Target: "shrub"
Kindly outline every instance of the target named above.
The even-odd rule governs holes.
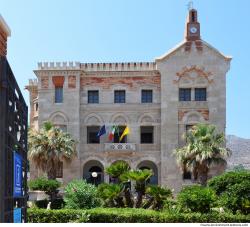
[[[73,180],[67,185],[65,189],[64,200],[66,204],[66,208],[73,209],[84,209],[82,208],[88,209],[100,206],[100,200],[97,195],[97,189],[94,185],[90,184],[87,183],[86,180]]]
[[[241,212],[245,214],[249,214],[250,212],[250,181],[245,181],[238,184],[231,185],[231,186],[227,188],[227,190],[223,193],[222,193],[220,201],[221,205],[227,208],[233,212],[234,214],[237,211]]]
[[[87,219],[87,216],[86,212],[79,210],[66,210],[68,209],[60,210],[56,210],[36,209],[28,209],[28,213],[27,211],[28,217],[28,222],[31,223],[61,223],[76,222],[80,219],[83,223],[84,222],[83,219],[85,213]]]
[[[204,213],[209,212],[211,207],[216,200],[216,196],[215,192],[211,189],[210,188],[197,185],[193,185],[191,186],[187,186],[182,189],[178,195],[177,198],[178,203],[181,209],[185,211],[199,212]]]
[[[55,180],[50,180],[44,177],[40,177],[33,180],[30,180],[28,183],[29,188],[32,190],[38,190],[43,191],[47,194],[50,194],[56,191],[61,185],[61,183],[59,181]]]
[[[236,215],[224,213],[218,213],[216,212],[204,214],[198,213],[179,213],[173,214],[165,212],[159,212],[151,210],[140,209],[126,208],[94,208],[96,209],[84,210],[56,210],[34,209],[28,209],[28,222],[33,223],[56,223],[79,222],[86,222],[87,218],[89,221],[87,222],[98,223],[181,223],[224,223],[222,222],[231,223],[246,223],[250,222],[250,215],[242,215],[238,214]]]
[[[227,189],[233,185],[242,183],[242,182],[246,181],[250,182],[250,171],[244,170],[240,170],[242,171],[233,171],[225,173],[219,176],[214,177],[208,181],[208,186],[213,189],[214,189],[217,195],[219,195],[226,191]]]

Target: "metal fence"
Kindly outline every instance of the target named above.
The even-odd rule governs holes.
[[[27,169],[28,165],[27,158],[27,123],[28,109],[8,62],[6,57],[0,57],[0,222],[13,222],[17,221],[26,222],[27,195]],[[19,166],[21,171],[15,171],[15,156],[18,156],[20,161]],[[20,188],[19,194],[15,194],[15,179],[19,179]],[[15,211],[19,211],[19,215],[15,216]],[[16,174],[19,174],[18,178],[16,178]],[[19,219],[15,220],[16,216]]]

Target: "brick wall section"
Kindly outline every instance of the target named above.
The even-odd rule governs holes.
[[[53,76],[52,79],[52,81],[55,87],[63,87],[65,77],[64,79],[64,76]]]
[[[124,78],[118,77],[102,77],[104,78],[96,77],[81,77],[80,81],[81,87],[82,88],[89,85],[92,86],[95,84],[99,86],[97,87],[101,87],[104,89],[111,89],[109,88],[113,85],[125,85],[129,87],[131,89],[137,89],[144,85],[156,85],[158,90],[159,88],[160,90],[160,76],[138,76],[136,77],[122,77]]]
[[[0,56],[6,56],[7,54],[7,36],[6,34],[0,26]]]

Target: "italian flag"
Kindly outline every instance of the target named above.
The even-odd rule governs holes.
[[[116,126],[112,126],[111,130],[109,134],[109,140],[112,141],[113,140],[116,128]]]

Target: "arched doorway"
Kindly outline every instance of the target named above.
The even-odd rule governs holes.
[[[100,162],[95,160],[91,160],[86,163],[83,168],[83,179],[86,179],[87,183],[89,183],[93,184],[98,185],[104,182],[104,170],[103,166]]]
[[[137,168],[142,170],[145,169],[151,169],[153,172],[153,176],[151,176],[147,183],[148,184],[152,184],[157,185],[158,183],[158,169],[156,165],[156,164],[151,161],[142,161],[142,162],[138,164]]]

